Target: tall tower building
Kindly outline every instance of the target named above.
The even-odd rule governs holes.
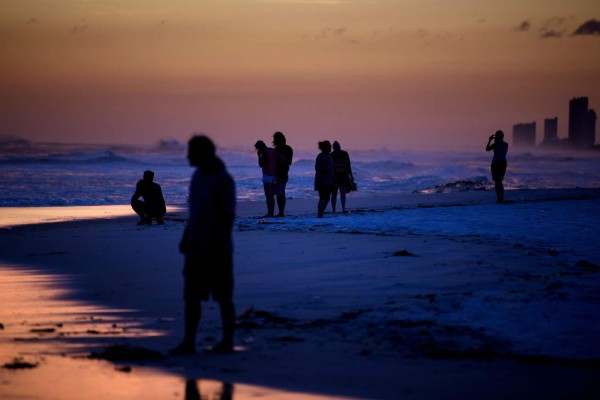
[[[568,138],[571,146],[579,148],[587,148],[595,145],[595,129],[597,116],[594,110],[588,110],[588,97],[581,97],[571,99],[569,105],[569,131]]]
[[[587,113],[585,121],[585,127],[584,129],[586,133],[586,143],[590,143],[590,146],[594,146],[596,141],[596,125],[597,117],[596,113],[593,109],[589,109]]]
[[[558,117],[553,118],[549,118],[544,120],[544,137],[543,142],[547,144],[553,143],[558,141]]]
[[[534,147],[536,142],[536,122],[532,122],[530,123],[523,123],[517,124],[513,126],[513,143],[515,147]]]

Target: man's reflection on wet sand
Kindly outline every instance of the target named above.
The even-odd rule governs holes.
[[[197,381],[192,379],[187,379],[185,387],[185,400],[233,400],[234,385],[230,383],[226,382],[221,382],[220,390],[216,390],[213,388],[208,389],[205,393],[202,393],[201,386],[201,381]]]

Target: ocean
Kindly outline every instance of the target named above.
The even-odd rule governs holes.
[[[161,185],[167,203],[173,205],[186,203],[189,182],[193,169],[187,164],[186,145],[173,140],[162,141],[151,146],[96,145],[76,144],[34,143],[23,140],[1,140],[0,145],[0,207],[75,206],[129,204],[137,181],[147,169],[155,171],[155,181]],[[350,196],[390,196],[416,192],[421,194],[493,189],[489,169],[492,154],[485,152],[483,145],[481,151],[413,150],[396,151],[387,149],[359,150],[344,148],[350,154],[353,172],[359,189]],[[565,153],[536,150],[518,151],[510,149],[508,156],[509,165],[505,180],[505,189],[570,188],[578,187],[585,188],[600,187],[600,153],[587,152]],[[247,149],[219,149],[218,153],[235,179],[238,201],[264,199],[260,172],[253,149],[250,144]],[[289,198],[317,198],[313,188],[315,151],[296,150],[286,191]]]

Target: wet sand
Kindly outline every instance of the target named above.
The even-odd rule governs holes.
[[[0,365],[9,365],[18,359],[36,368],[0,369],[0,399],[27,395],[36,398],[121,398],[191,398],[209,393],[225,398],[233,390],[235,400],[250,398],[257,393],[274,398],[309,396],[392,399],[497,398],[596,398],[600,393],[600,330],[597,318],[600,302],[597,292],[600,276],[594,256],[536,246],[534,240],[508,244],[493,235],[457,236],[413,232],[407,235],[328,231],[327,225],[339,218],[349,218],[366,228],[385,218],[387,210],[416,210],[444,207],[448,219],[465,212],[468,207],[480,207],[482,216],[510,213],[509,205],[493,204],[490,191],[449,195],[349,200],[351,215],[328,215],[322,220],[297,225],[293,218],[313,218],[315,202],[290,200],[288,222],[252,218],[265,212],[263,203],[240,203],[235,233],[236,302],[238,319],[235,353],[226,355],[202,354],[190,357],[167,357],[167,350],[180,340],[182,324],[181,275],[182,256],[176,251],[185,218],[183,211],[171,211],[164,226],[137,227],[135,216],[74,221],[0,229],[0,255],[2,288]],[[561,190],[512,193],[515,204],[543,204],[545,208],[576,209],[585,201],[600,204],[599,190]],[[161,360],[127,360],[112,362],[87,358],[116,344],[152,350],[164,356]],[[205,307],[198,338],[199,349],[214,344],[220,334],[218,308],[210,302]],[[593,227],[597,213],[582,223]]]

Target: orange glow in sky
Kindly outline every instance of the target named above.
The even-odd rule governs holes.
[[[291,144],[308,144],[327,138],[343,141],[344,147],[398,147],[435,145],[479,145],[497,128],[510,132],[514,123],[535,121],[543,128],[543,119],[559,116],[559,136],[567,137],[568,102],[572,97],[589,96],[590,107],[600,111],[600,8],[598,0],[545,0],[542,6],[535,0],[254,0],[78,0],[7,0],[0,2],[0,135],[14,135],[37,141],[150,144],[160,139],[187,140],[193,131],[210,134],[220,146],[250,146],[258,139],[269,139],[274,131],[283,130]],[[585,34],[574,34],[586,21],[597,21]]]

